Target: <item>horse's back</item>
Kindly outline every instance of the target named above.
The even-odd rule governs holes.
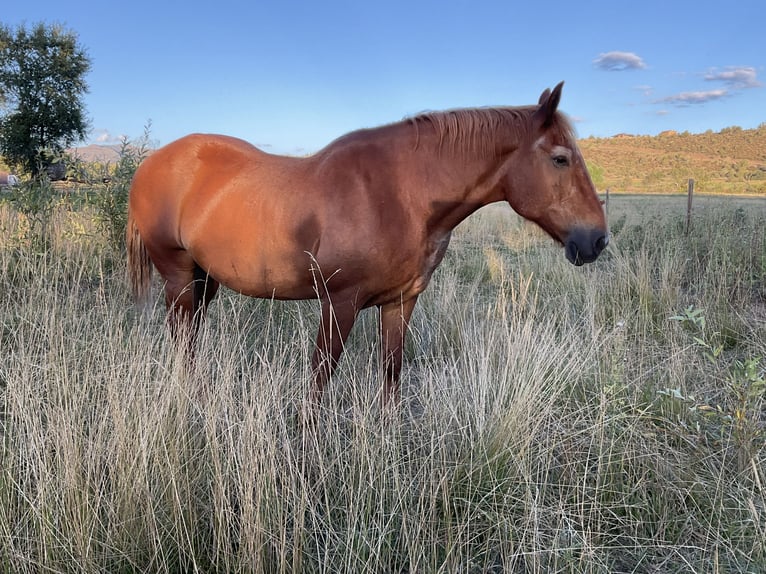
[[[213,175],[238,171],[249,165],[263,161],[268,155],[246,141],[228,136],[207,134],[191,134],[174,141],[159,149],[148,157],[139,167],[134,178],[132,194],[156,193],[154,189],[162,187],[171,187],[178,192],[185,191]]]
[[[229,136],[201,134],[191,134],[168,144],[153,153],[139,166],[134,177],[130,194],[130,209],[142,233],[148,235],[177,230],[184,210],[191,208],[201,209],[203,204],[212,200],[213,196],[229,181],[243,171],[263,162],[268,155],[247,142]]]

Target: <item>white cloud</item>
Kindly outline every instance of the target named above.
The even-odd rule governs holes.
[[[102,145],[113,145],[119,143],[123,140],[125,136],[121,135],[116,135],[110,132],[109,130],[101,128],[93,131],[90,141]]]
[[[646,65],[641,57],[632,52],[610,51],[599,55],[593,62],[596,67],[602,70],[609,71],[618,71],[644,69]]]
[[[757,73],[754,67],[738,67],[730,66],[723,70],[711,69],[704,77],[706,81],[712,81],[723,82],[732,89],[742,89],[759,87],[762,85],[757,79]]]
[[[700,91],[684,92],[657,100],[657,103],[670,103],[681,106],[692,104],[702,104],[723,98],[729,95],[728,89],[716,89],[718,90]]]
[[[725,86],[714,90],[691,91],[683,92],[657,100],[653,103],[660,104],[668,103],[678,106],[698,105],[725,98],[736,94],[736,92],[745,89],[759,87],[763,85],[758,81],[756,69],[752,67],[742,66],[732,66],[722,69],[713,68],[703,76],[705,81],[721,83]]]

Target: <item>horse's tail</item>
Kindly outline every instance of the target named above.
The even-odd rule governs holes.
[[[129,208],[126,235],[128,276],[133,296],[136,302],[143,304],[147,300],[150,289],[150,281],[152,273],[153,265],[140,234],[132,213]]]

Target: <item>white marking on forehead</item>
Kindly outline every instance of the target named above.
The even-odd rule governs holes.
[[[555,145],[557,146],[553,146],[552,151],[555,154],[566,155],[571,157],[573,151],[570,147],[559,145]],[[538,149],[542,147],[546,142],[546,136],[542,136],[536,140],[533,145],[533,149]]]
[[[562,155],[571,158],[573,154],[572,150],[568,147],[557,145],[552,148],[552,155]]]

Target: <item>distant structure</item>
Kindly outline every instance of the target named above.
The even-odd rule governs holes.
[[[11,187],[20,184],[18,176],[11,174],[7,172],[0,172],[0,187]]]

